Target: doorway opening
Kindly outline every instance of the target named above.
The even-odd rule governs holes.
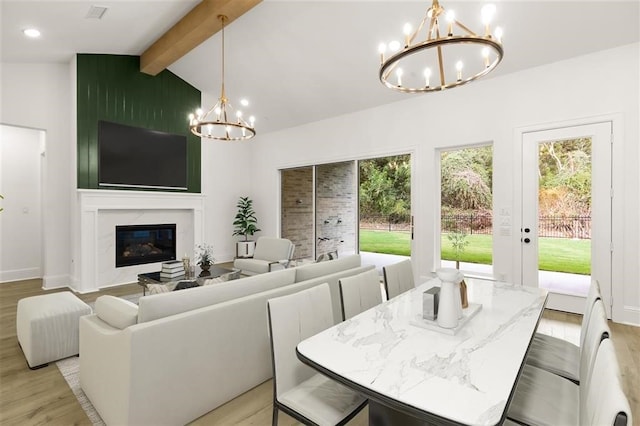
[[[290,240],[295,246],[294,261],[311,261],[331,259],[356,252],[357,236],[357,195],[355,161],[347,161],[311,166],[307,166],[281,170],[281,236]]]
[[[547,141],[538,143],[538,258],[539,286],[557,293],[571,294],[587,297],[591,279],[591,198],[592,178],[591,152],[592,142],[591,137],[573,139]],[[557,274],[563,274],[562,279]]]
[[[359,191],[359,251],[367,263],[375,264],[379,271],[385,265],[397,262],[411,256],[411,245],[413,237],[413,226],[411,210],[411,154],[406,154],[368,159],[358,161]]]
[[[612,250],[612,170],[611,166],[612,146],[612,122],[595,123],[522,133],[522,172],[521,272],[523,285],[544,287],[550,291],[547,307],[568,312],[583,313],[585,299],[592,280],[599,282],[607,306],[610,302]]]
[[[3,197],[2,202],[3,211],[0,215],[0,235],[2,235],[0,246],[0,282],[16,281],[44,277],[44,233],[42,208],[43,176],[46,132],[42,130],[6,125],[0,125],[0,193]]]

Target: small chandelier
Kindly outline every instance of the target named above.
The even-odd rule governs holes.
[[[221,62],[222,72],[222,77],[221,94],[216,104],[210,109],[206,113],[201,109],[196,110],[196,112],[189,115],[190,126],[190,131],[195,135],[200,137],[226,141],[246,140],[255,136],[256,132],[254,126],[255,120],[254,116],[250,116],[248,123],[243,117],[242,111],[234,109],[229,102],[225,94],[225,48],[224,25],[228,18],[224,15],[218,16],[222,24],[222,58]],[[245,100],[240,101],[244,107],[249,103]]]
[[[379,49],[381,63],[379,77],[382,84],[391,89],[405,93],[414,93],[439,91],[463,85],[487,74],[499,64],[503,57],[502,30],[498,27],[491,33],[490,24],[496,9],[494,5],[488,4],[482,8],[481,15],[484,26],[484,35],[478,35],[457,20],[453,11],[446,12],[437,0],[434,0],[415,32],[407,22],[404,27],[404,48],[400,49],[400,43],[396,41],[388,44],[380,44]],[[446,31],[440,31],[440,18],[446,18]],[[391,56],[384,57],[388,49]],[[424,29],[426,34],[420,35]]]

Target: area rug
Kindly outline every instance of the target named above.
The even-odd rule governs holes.
[[[94,426],[105,426],[105,424],[92,404],[81,388],[80,383],[79,357],[74,356],[55,362],[58,368],[65,380],[81,406]],[[125,299],[137,303],[138,299],[143,295],[141,293],[132,295],[122,296]],[[88,304],[94,309],[94,303],[92,302]]]
[[[55,362],[58,368],[81,406],[94,426],[105,426],[105,424],[83,391],[80,386],[79,367],[79,357],[74,356]]]

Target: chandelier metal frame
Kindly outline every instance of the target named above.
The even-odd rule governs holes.
[[[195,113],[189,115],[190,126],[189,126],[191,133],[202,138],[206,138],[218,140],[229,141],[247,140],[255,136],[256,132],[254,126],[255,118],[251,116],[249,122],[244,119],[241,112],[233,108],[225,94],[225,32],[224,34],[225,23],[229,18],[224,15],[217,15],[222,24],[221,37],[222,52],[221,57],[222,80],[221,87],[221,93],[216,104],[209,109],[206,113],[199,109]]]
[[[404,93],[416,93],[440,91],[469,83],[491,72],[502,61],[504,54],[500,33],[493,37],[488,23],[485,23],[485,36],[478,35],[456,19],[449,20],[447,35],[441,36],[439,19],[445,11],[438,0],[433,0],[432,6],[428,10],[417,29],[412,33],[405,32],[405,47],[385,59],[383,50],[379,51],[381,63],[379,73],[379,79],[387,88]],[[436,49],[437,63],[438,84],[430,85],[430,77],[425,77],[425,84],[421,86],[415,86],[409,87],[402,84],[399,76],[395,82],[390,81],[391,73],[397,69],[401,60],[409,56],[419,54],[432,49]],[[452,45],[475,45],[493,50],[495,56],[493,60],[489,60],[489,53],[485,53],[483,66],[476,72],[466,77],[462,77],[461,68],[451,73],[455,75],[456,79],[448,79],[444,64],[445,48]],[[428,21],[429,23],[424,41],[413,44]],[[462,30],[463,35],[454,35],[454,27]]]

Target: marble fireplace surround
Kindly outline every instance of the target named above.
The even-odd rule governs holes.
[[[204,197],[200,194],[134,191],[100,190],[77,190],[79,212],[78,249],[74,257],[75,267],[74,289],[81,293],[93,292],[105,287],[135,282],[139,273],[150,272],[160,270],[160,263],[153,263],[115,268],[115,225],[134,225],[176,223],[177,258],[186,252],[192,257],[194,245],[203,242]]]

